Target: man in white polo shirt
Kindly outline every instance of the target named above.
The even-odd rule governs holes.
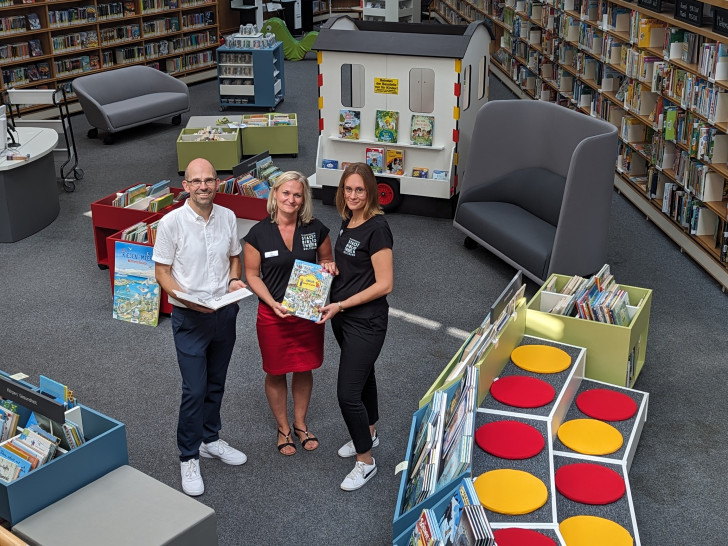
[[[200,495],[205,491],[199,465],[199,456],[220,459],[227,464],[242,465],[248,457],[219,438],[221,425],[220,410],[228,367],[236,339],[236,318],[239,310],[237,302],[214,310],[174,296],[175,289],[205,301],[246,286],[240,279],[242,271],[240,256],[242,249],[238,235],[236,217],[232,211],[213,203],[219,180],[211,163],[203,158],[191,160],[186,170],[183,185],[189,196],[184,205],[165,215],[159,223],[153,254],[157,281],[167,294],[172,305],[172,329],[182,381],[182,392],[177,432],[177,441],[180,452],[182,487],[185,493],[192,496]]]

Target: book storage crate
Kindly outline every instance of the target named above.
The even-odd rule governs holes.
[[[471,477],[471,464],[465,471],[457,475],[450,481],[441,485],[429,496],[408,510],[404,510],[405,494],[408,482],[409,469],[405,468],[402,472],[394,515],[392,536],[397,540],[402,539],[407,533],[411,533],[414,525],[424,509],[436,507],[443,499],[450,499],[464,477]],[[414,413],[410,430],[405,460],[409,463],[412,457],[416,435],[422,421],[427,411],[427,407],[423,406]],[[447,396],[447,405],[459,386],[459,381],[454,383],[448,388],[444,390]],[[474,433],[474,418],[470,428],[466,433],[472,437]],[[474,405],[477,409],[477,400]],[[407,544],[406,540],[401,544]]]
[[[113,251],[109,257],[106,238],[136,223],[143,221],[150,222],[158,219],[168,212],[181,205],[181,203],[176,203],[158,212],[154,213],[144,210],[140,210],[129,207],[116,207],[111,204],[118,194],[114,193],[92,203],[91,202],[92,221],[94,232],[94,239],[98,266],[102,268],[111,267],[113,280]],[[179,188],[170,188],[170,191],[176,195],[183,190]],[[121,192],[125,191],[128,187],[121,190]]]
[[[244,155],[252,155],[261,153],[267,151],[272,155],[290,154],[295,158],[298,153],[298,127],[296,113],[291,114],[286,114],[293,124],[289,125],[249,126],[242,129],[242,150]],[[254,116],[250,115],[243,115],[241,123],[245,124],[247,120]],[[279,114],[264,114],[269,120]]]
[[[587,348],[585,377],[620,386],[632,387],[644,365],[652,296],[652,290],[624,285],[618,286],[627,292],[629,300],[628,310],[631,320],[629,326],[621,326],[567,316],[552,314],[548,312],[563,295],[545,291],[545,287],[555,279],[555,290],[561,291],[571,276],[553,274],[529,302],[526,317],[526,334]]]
[[[215,141],[195,141],[197,129],[191,128],[184,128],[181,132],[177,140],[178,171],[182,174],[190,161],[196,158],[204,158],[211,162],[217,171],[232,171],[233,167],[239,163],[242,156],[241,137],[239,129],[219,128],[222,132],[222,139]]]
[[[156,213],[152,213],[146,210],[139,210],[128,207],[116,207],[111,204],[118,195],[115,193],[91,203],[92,220],[97,261],[98,266],[103,269],[111,265],[113,281],[113,263],[110,263],[107,251],[106,238],[140,221],[153,221],[160,218],[165,214],[180,204],[175,204]],[[171,188],[172,192],[176,194],[183,190],[177,188]],[[125,191],[128,187],[121,190],[121,192]]]
[[[86,441],[82,445],[55,458],[43,465],[9,483],[0,480],[0,517],[12,525],[63,498],[120,466],[128,464],[128,454],[125,425],[90,408],[79,404],[80,418],[74,417],[80,421]],[[22,405],[19,399],[12,401],[18,405],[19,427],[25,426],[32,410]],[[17,381],[18,384],[37,393],[40,389],[23,381]]]

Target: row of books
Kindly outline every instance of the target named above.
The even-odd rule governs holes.
[[[394,143],[398,142],[399,132],[399,112],[388,110],[376,110],[374,128],[374,133],[377,141]],[[409,134],[409,140],[413,145],[432,146],[432,141],[434,129],[434,116],[427,115],[413,114],[411,118]],[[341,109],[339,116],[339,137],[343,139],[356,140],[360,139],[361,119],[361,110]]]
[[[414,439],[414,445],[408,469],[409,474],[404,503],[405,511],[415,506],[433,493],[440,487],[448,483],[467,470],[471,462],[473,440],[472,435],[477,394],[477,369],[471,366],[466,369],[457,387],[449,401],[445,391],[440,390],[436,391],[426,409]]]
[[[135,15],[136,13],[136,2],[129,0],[131,1],[119,2],[112,2],[104,4],[98,4],[97,8],[98,12],[98,20],[105,20]]]
[[[619,287],[610,271],[609,265],[605,264],[596,274],[587,279],[577,275],[571,277],[560,293],[568,297],[561,298],[551,309],[549,313],[571,316],[577,316],[582,319],[591,320],[622,326],[628,326],[631,320],[627,307],[629,303],[629,295]],[[549,284],[543,289],[547,291],[553,291],[553,284]]]
[[[150,224],[143,222],[136,223],[124,229],[121,234],[121,239],[123,240],[137,242],[154,244],[156,239],[156,232],[158,227],[159,221],[155,221]]]
[[[126,207],[146,197],[156,197],[169,192],[170,180],[163,180],[149,186],[143,183],[135,185],[120,193],[117,193],[117,197],[110,203],[115,207]]]
[[[32,57],[40,56],[44,55],[40,40],[34,39],[27,42],[20,42],[0,45],[0,62],[26,59]]]
[[[439,522],[433,509],[425,509],[417,520],[408,544],[412,546],[496,546],[494,534],[487,517],[485,509],[481,504],[473,485],[471,478],[465,477],[452,497],[450,502]]]
[[[293,126],[297,125],[297,120],[288,114],[282,113],[273,113],[271,114],[258,114],[246,115],[242,117],[240,126],[245,127],[254,127],[285,126]]]

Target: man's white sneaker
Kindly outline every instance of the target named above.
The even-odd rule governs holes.
[[[353,457],[357,454],[352,440],[343,445],[338,451],[338,455],[343,458]],[[379,440],[376,429],[372,438],[372,447],[377,447],[379,444]]]
[[[190,496],[198,496],[204,494],[204,484],[200,472],[199,459],[189,459],[191,460],[181,462],[181,472],[182,488],[184,493]]]
[[[357,461],[353,469],[346,477],[341,484],[341,489],[348,491],[353,491],[359,489],[375,475],[377,471],[376,462],[372,457],[373,464],[369,465],[361,461]]]
[[[219,440],[207,444],[203,443],[200,445],[199,452],[200,456],[206,458],[217,458],[229,465],[243,465],[247,460],[247,456],[242,452],[230,446],[227,442],[217,439]]]

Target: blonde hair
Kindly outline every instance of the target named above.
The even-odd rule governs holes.
[[[277,223],[277,210],[276,193],[280,186],[290,181],[297,181],[301,183],[303,188],[303,202],[298,212],[298,225],[308,225],[314,218],[312,201],[310,187],[307,177],[298,171],[287,171],[278,176],[272,186],[268,196],[267,207],[267,211],[274,223]]]
[[[337,210],[343,220],[351,217],[351,212],[346,204],[344,187],[346,181],[351,175],[358,174],[363,179],[367,195],[366,203],[363,214],[365,220],[377,215],[384,213],[379,203],[378,194],[377,182],[371,167],[365,163],[358,162],[349,164],[344,170],[340,180],[335,200]]]

